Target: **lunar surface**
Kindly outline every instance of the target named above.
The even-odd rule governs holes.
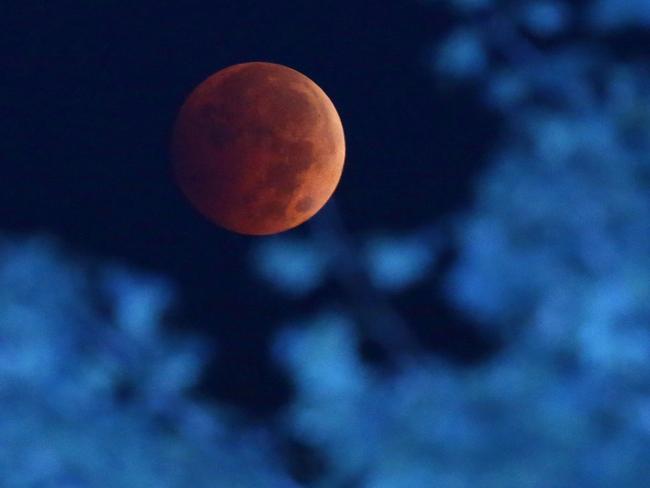
[[[278,233],[301,224],[317,213],[332,195],[341,177],[345,155],[345,144],[342,124],[334,105],[322,89],[307,77],[288,67],[270,63],[254,62],[231,66],[210,76],[191,93],[181,108],[174,127],[171,150],[174,176],[180,188],[194,206],[209,219],[220,226],[242,234],[263,235]]]

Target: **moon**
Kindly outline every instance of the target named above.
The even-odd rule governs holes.
[[[296,70],[275,63],[251,62],[231,66],[215,73],[197,86],[181,107],[173,129],[171,151],[174,179],[194,207],[215,224],[240,234],[255,235],[275,234],[295,227],[309,219],[323,207],[336,189],[342,173],[345,157],[345,140],[341,120],[331,100],[317,84]]]

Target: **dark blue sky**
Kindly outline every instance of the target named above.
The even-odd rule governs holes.
[[[353,237],[380,230],[398,231],[427,223],[462,206],[470,196],[472,175],[479,168],[495,134],[496,120],[479,108],[466,86],[451,90],[438,87],[425,62],[434,42],[445,33],[451,20],[443,10],[417,1],[229,2],[107,2],[67,1],[49,2],[20,0],[3,7],[2,50],[1,130],[0,229],[21,232],[43,231],[57,236],[84,253],[112,258],[171,276],[181,285],[184,317],[216,336],[222,348],[217,367],[229,367],[234,373],[206,387],[227,399],[264,411],[282,400],[285,388],[265,357],[266,341],[276,319],[294,311],[289,307],[314,307],[314,301],[300,305],[284,303],[246,274],[249,239],[213,227],[186,204],[169,177],[168,145],[171,125],[183,99],[194,86],[216,70],[238,62],[262,60],[286,64],[310,76],[331,96],[343,120],[348,146],[347,164],[336,197],[346,228]],[[406,307],[428,316],[441,310],[417,307],[431,301],[429,295],[405,297]]]

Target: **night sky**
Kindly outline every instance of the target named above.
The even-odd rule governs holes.
[[[3,4],[0,37],[2,71],[0,96],[1,126],[0,229],[16,233],[43,233],[55,236],[79,253],[122,262],[171,277],[180,288],[179,321],[214,337],[218,347],[217,359],[203,382],[206,393],[260,415],[273,411],[289,395],[288,385],[267,359],[268,338],[279,319],[312,310],[325,298],[317,295],[300,302],[288,302],[250,276],[249,251],[255,238],[241,236],[216,228],[191,208],[170,179],[168,148],[172,123],[183,100],[195,86],[213,72],[232,64],[249,61],[267,61],[289,65],[313,79],[328,93],[340,113],[347,137],[347,157],[343,177],[335,196],[347,232],[356,240],[371,232],[405,230],[430,223],[465,206],[471,201],[472,178],[481,168],[497,134],[499,120],[480,106],[470,86],[442,86],[433,76],[430,64],[432,46],[447,30],[452,19],[443,9],[421,2],[256,2],[155,2],[21,1]],[[442,322],[437,333],[444,336],[445,326],[460,320],[433,298],[430,285],[398,298],[396,303],[417,330],[419,321],[430,324],[433,317]],[[428,342],[451,346],[454,341],[428,337]],[[324,292],[330,297],[341,292],[332,287]],[[290,232],[301,235],[308,225]]]

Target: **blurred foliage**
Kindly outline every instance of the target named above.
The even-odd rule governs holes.
[[[226,487],[295,486],[276,472],[265,433],[246,430],[235,417],[212,406],[200,404],[191,398],[190,390],[197,381],[206,351],[198,338],[173,337],[160,328],[175,291],[168,282],[157,277],[127,271],[116,265],[101,265],[72,259],[48,239],[34,239],[27,241],[4,240],[0,244],[0,400],[3,408],[0,418],[0,485],[9,488],[54,487]]]
[[[648,432],[648,399],[636,394],[629,383],[618,382],[604,371],[570,365],[565,358],[539,348],[535,342],[520,340],[508,352],[479,367],[463,369],[455,368],[432,357],[406,363],[398,374],[384,376],[363,364],[357,353],[353,328],[346,318],[327,312],[290,329],[278,342],[278,356],[293,374],[299,393],[298,399],[288,412],[287,423],[294,434],[325,453],[329,470],[313,487],[357,486],[389,488],[473,486],[503,488],[566,486],[604,487],[618,486],[639,487],[650,476]]]

